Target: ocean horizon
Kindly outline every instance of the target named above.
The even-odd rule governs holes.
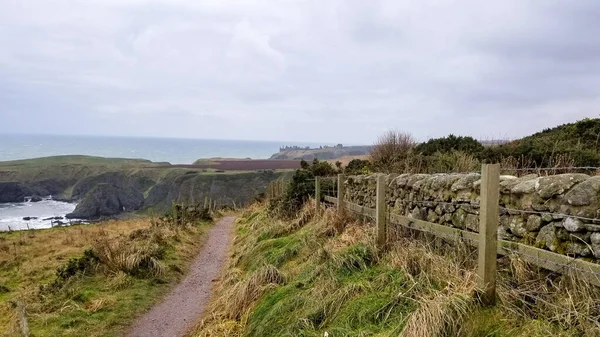
[[[192,164],[196,159],[217,157],[228,158],[240,158],[267,159],[279,151],[280,146],[303,146],[317,147],[321,145],[334,145],[330,144],[304,143],[279,141],[225,140],[203,139],[168,138],[73,135],[14,134],[0,134],[0,161],[19,160],[61,155],[84,155],[104,157],[145,159],[157,162],[168,162],[172,164]]]

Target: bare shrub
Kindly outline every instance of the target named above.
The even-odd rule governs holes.
[[[370,154],[371,160],[376,170],[387,173],[396,172],[404,172],[408,167],[407,162],[410,154],[416,144],[416,142],[411,134],[396,130],[388,131],[378,138],[372,149]]]
[[[444,153],[439,152],[429,157],[430,162],[427,168],[428,173],[459,173],[476,171],[480,169],[480,161],[472,155],[470,154],[458,151],[452,151]]]

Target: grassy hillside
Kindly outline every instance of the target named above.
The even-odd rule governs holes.
[[[188,225],[176,227],[168,223],[156,222],[153,227],[150,219],[143,218],[134,220],[105,222],[93,225],[68,227],[22,232],[0,233],[0,336],[19,336],[20,309],[25,308],[31,336],[121,336],[132,320],[158,300],[181,278],[188,264],[199,248],[208,223],[195,220]]]
[[[587,119],[551,128],[503,145],[486,148],[482,154],[483,159],[499,160],[503,157],[511,157],[526,161],[535,166],[555,166],[559,165],[586,166],[600,166],[600,119]]]
[[[168,163],[155,163],[148,160],[138,159],[108,158],[88,156],[71,155],[67,156],[59,156],[47,157],[23,160],[0,162],[0,181],[41,181],[51,179],[70,181],[76,181],[90,175],[109,171],[120,170],[132,170],[136,169],[169,165]]]
[[[476,298],[476,253],[461,246],[442,245],[429,237],[422,241],[411,235],[397,236],[387,250],[378,250],[374,244],[374,229],[366,220],[340,216],[330,209],[317,218],[313,212],[314,203],[309,203],[295,220],[283,221],[269,214],[266,206],[255,206],[244,213],[238,221],[236,239],[229,265],[218,285],[218,295],[204,321],[199,323],[194,336],[323,336],[326,332],[331,336],[402,336],[409,337],[462,336],[526,337],[559,336],[598,336],[597,324],[600,317],[600,310],[597,306],[600,290],[570,279],[553,276],[548,284],[544,273],[515,259],[503,261],[499,288],[499,305],[493,308],[482,308]]]

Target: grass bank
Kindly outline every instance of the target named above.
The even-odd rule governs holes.
[[[475,252],[462,245],[452,245],[412,233],[396,233],[389,248],[381,251],[374,245],[374,228],[364,219],[340,216],[330,209],[318,217],[313,214],[313,204],[308,204],[293,221],[281,220],[268,214],[268,206],[254,205],[240,216],[231,260],[218,285],[217,296],[204,320],[199,323],[193,336],[322,336],[327,332],[329,336],[395,336],[418,337],[453,336],[528,336],[598,336],[600,312],[598,289],[570,278],[548,274],[513,257],[502,261],[498,305],[492,308],[483,308],[477,299]],[[340,233],[335,228],[344,228]]]
[[[0,233],[0,336],[20,336],[25,321],[32,336],[121,336],[134,319],[158,300],[182,277],[192,258],[199,249],[204,234],[210,225],[207,221],[175,225],[171,222],[142,218],[132,220],[110,221],[92,225],[85,225],[23,232]]]

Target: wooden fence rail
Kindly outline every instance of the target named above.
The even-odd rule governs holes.
[[[499,178],[499,165],[483,165],[482,170],[482,183],[479,233],[472,232],[412,218],[398,214],[388,213],[384,198],[386,185],[382,177],[378,177],[377,184],[377,196],[376,209],[364,207],[344,200],[343,176],[338,176],[338,197],[324,196],[326,202],[336,205],[339,210],[348,210],[354,213],[367,216],[376,220],[377,243],[382,246],[387,244],[388,223],[420,231],[427,232],[444,239],[461,241],[479,249],[478,267],[479,285],[481,291],[483,303],[492,304],[496,297],[495,289],[496,285],[496,268],[497,254],[502,256],[516,254],[524,261],[557,273],[573,273],[578,277],[596,286],[600,286],[600,265],[580,259],[570,257],[516,242],[497,239],[497,228],[499,220],[498,184]],[[317,200],[321,196],[320,189],[317,189]],[[321,207],[319,201],[316,207]],[[387,220],[385,214],[389,214]]]

